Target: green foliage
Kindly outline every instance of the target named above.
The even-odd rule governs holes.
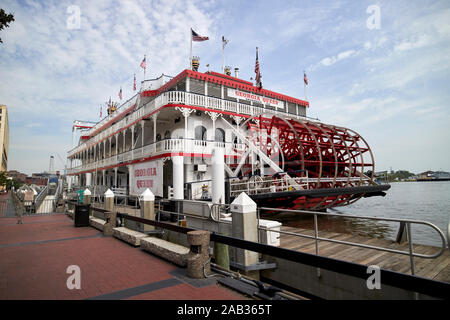
[[[5,171],[1,171],[3,172],[0,172],[0,187],[6,187],[8,182],[8,179]]]
[[[8,27],[10,22],[15,21],[13,14],[9,13],[8,15],[3,9],[0,9],[0,31],[5,28]],[[0,37],[0,43],[4,43],[3,42]]]
[[[394,181],[401,181],[402,179],[406,179],[410,178],[416,174],[404,170],[400,170],[388,175],[387,178],[387,180],[391,182]]]

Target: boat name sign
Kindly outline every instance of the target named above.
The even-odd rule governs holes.
[[[263,104],[273,106],[271,107],[279,108],[283,108],[284,106],[283,102],[278,100],[250,93],[228,88],[227,91],[227,95],[234,98],[239,99],[245,99],[245,100]]]

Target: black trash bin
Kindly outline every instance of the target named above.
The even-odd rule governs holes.
[[[75,216],[74,221],[75,227],[88,227],[89,225],[90,205],[91,204],[76,204],[75,207]]]

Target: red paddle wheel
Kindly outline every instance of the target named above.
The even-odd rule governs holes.
[[[314,121],[286,119],[276,117],[268,118],[261,115],[247,120],[240,126],[249,130],[248,139],[262,151],[288,175],[293,178],[307,178],[307,190],[318,189],[333,189],[377,185],[373,180],[374,164],[373,154],[365,140],[358,134],[351,129],[326,124]],[[349,204],[361,198],[365,193],[354,194],[343,192],[332,192],[328,196],[300,196],[287,202],[286,207],[300,209],[311,209],[316,210]],[[264,175],[283,176],[269,168],[264,170]],[[283,206],[283,198],[279,198],[277,207]],[[248,166],[241,172],[248,175],[249,170]],[[371,172],[367,175],[363,172]]]

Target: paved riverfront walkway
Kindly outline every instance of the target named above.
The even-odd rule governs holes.
[[[72,220],[63,214],[23,216],[23,224],[17,224],[17,218],[7,217],[0,218],[0,300],[11,299],[145,299],[222,300],[245,299],[245,297],[224,287],[217,285],[215,279],[192,280],[185,277],[185,270],[111,237],[105,237],[97,230],[90,227],[75,228]],[[80,266],[81,274],[81,289],[68,290],[66,281],[72,274],[65,273],[70,265]]]

